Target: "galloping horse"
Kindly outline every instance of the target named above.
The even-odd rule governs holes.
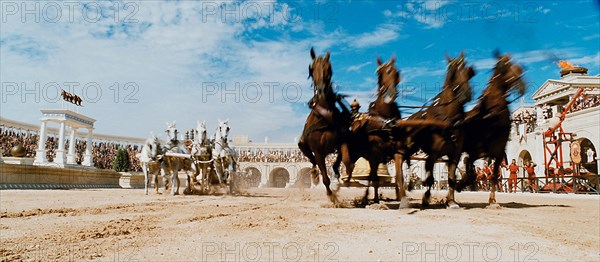
[[[345,182],[350,182],[355,163],[359,157],[363,157],[368,160],[370,167],[369,181],[373,184],[375,196],[374,201],[379,203],[379,196],[378,192],[379,182],[379,178],[377,174],[378,166],[382,163],[389,162],[393,156],[396,159],[399,149],[403,143],[404,135],[402,129],[396,127],[396,120],[400,119],[401,115],[395,100],[398,93],[397,86],[400,81],[400,75],[394,64],[396,57],[392,57],[390,62],[383,63],[380,58],[377,58],[378,67],[377,71],[378,77],[378,97],[371,105],[369,109],[369,114],[361,114],[356,117],[350,126],[352,132],[350,132],[342,145],[342,160],[346,168],[346,172],[349,179]],[[404,188],[396,187],[396,193],[397,199],[400,200],[405,196]],[[396,180],[403,180],[403,178],[398,176],[400,169],[397,164],[396,173]],[[365,197],[362,201],[366,202],[368,198],[368,188]],[[403,184],[403,182],[397,184]]]
[[[192,144],[192,148],[191,152],[196,169],[201,174],[197,174],[195,178],[197,181],[201,181],[202,186],[206,189],[209,184],[209,169],[213,168],[212,151],[213,147],[210,140],[208,138],[206,126],[204,121],[202,122],[197,121],[197,126],[194,132],[194,140]]]
[[[471,100],[472,92],[469,81],[475,74],[474,68],[466,66],[464,54],[463,52],[456,58],[452,59],[446,55],[446,58],[448,62],[446,78],[441,92],[436,98],[433,104],[424,111],[417,112],[407,119],[414,120],[420,119],[442,121],[448,123],[451,127],[447,129],[439,129],[417,128],[410,131],[411,145],[407,155],[411,155],[420,149],[427,153],[428,157],[425,164],[425,168],[428,175],[425,183],[428,188],[422,200],[423,207],[428,206],[431,194],[430,190],[434,182],[433,169],[435,162],[443,156],[447,156],[449,190],[448,191],[446,204],[451,208],[459,208],[454,199],[455,175],[456,169],[462,153],[462,145],[465,138],[461,128],[455,127],[463,121],[464,117],[464,104]]]
[[[165,152],[164,160],[166,173],[170,174],[172,183],[171,192],[174,196],[179,194],[180,181],[178,176],[178,172],[183,169],[189,177],[190,172],[195,172],[192,163],[191,159],[174,156],[168,156],[167,153],[173,153],[186,154],[190,153],[187,150],[179,140],[178,137],[178,133],[175,122],[171,124],[167,123],[167,130],[165,131],[169,139],[166,146],[164,150]],[[189,183],[186,188],[190,187]],[[185,181],[189,181],[189,179]]]
[[[479,103],[470,111],[467,114],[463,127],[465,134],[469,139],[465,140],[464,146],[464,150],[469,156],[467,163],[466,176],[457,184],[457,190],[460,192],[465,186],[473,184],[476,180],[476,175],[473,166],[474,161],[483,157],[491,157],[494,161],[493,174],[490,192],[489,203],[491,205],[496,203],[495,194],[500,165],[504,157],[506,145],[509,137],[511,125],[510,114],[508,106],[509,102],[507,98],[510,90],[516,90],[520,96],[526,92],[526,84],[522,77],[524,71],[522,67],[512,63],[511,58],[508,54],[502,55],[496,50],[494,54],[498,61],[495,66],[492,77],[490,78],[488,86],[479,99]]]
[[[163,152],[159,141],[157,137],[152,134],[145,142],[142,148],[141,152],[136,155],[142,164],[142,170],[144,174],[145,180],[145,194],[148,195],[148,190],[151,184],[150,176],[154,175],[154,186],[158,194],[158,176],[160,172],[162,164],[162,157]],[[165,192],[167,189],[167,183],[165,183]]]
[[[348,126],[349,118],[349,114],[345,109],[343,114],[335,105],[338,98],[334,92],[331,81],[332,73],[332,68],[329,60],[331,56],[329,52],[324,56],[316,57],[314,50],[311,47],[310,54],[312,59],[312,63],[309,67],[309,77],[313,79],[314,95],[309,104],[311,111],[308,116],[301,136],[298,143],[299,148],[312,164],[313,172],[313,178],[315,178],[316,168],[318,166],[328,196],[331,201],[336,203],[337,199],[330,188],[330,179],[328,175],[325,160],[326,156],[339,150],[341,144],[342,130]],[[339,154],[333,166],[336,177],[339,177],[339,168],[341,161],[341,154]]]
[[[232,177],[237,168],[236,157],[235,151],[231,148],[229,146],[227,141],[230,128],[228,125],[228,120],[222,121],[219,120],[219,124],[216,130],[215,135],[214,147],[212,151],[212,157],[214,161],[214,165],[217,176],[220,184],[230,182],[230,190],[233,191],[234,185],[232,185],[234,178]]]

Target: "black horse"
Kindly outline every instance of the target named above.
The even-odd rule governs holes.
[[[520,96],[526,92],[526,84],[522,77],[524,71],[522,67],[512,62],[511,58],[508,54],[502,55],[497,51],[493,54],[498,60],[494,68],[493,74],[489,81],[488,87],[484,91],[477,104],[472,110],[468,112],[462,128],[465,135],[470,138],[464,141],[464,150],[469,156],[466,165],[466,176],[458,184],[456,188],[459,192],[467,186],[475,183],[476,177],[475,171],[473,165],[474,161],[480,158],[488,157],[494,160],[492,180],[490,192],[489,203],[491,205],[496,203],[495,194],[500,165],[505,156],[505,149],[509,138],[511,125],[510,114],[508,106],[507,94],[512,90],[516,90]]]
[[[438,129],[433,129],[429,126],[419,127],[410,130],[408,136],[412,140],[407,143],[409,147],[407,155],[411,156],[420,149],[424,151],[428,156],[425,163],[425,168],[428,175],[425,181],[427,188],[422,200],[423,207],[428,206],[431,194],[430,190],[434,182],[433,171],[434,163],[444,156],[448,156],[446,162],[448,166],[448,180],[449,188],[446,201],[447,205],[452,208],[459,208],[454,199],[455,175],[456,168],[463,151],[462,146],[465,139],[463,129],[459,127],[465,116],[464,109],[464,104],[470,101],[472,96],[472,90],[468,81],[475,75],[475,70],[467,65],[465,61],[464,53],[462,53],[456,58],[452,59],[446,56],[448,62],[446,78],[440,94],[435,98],[434,103],[425,110],[415,113],[407,119],[412,120],[424,120],[439,121],[447,123],[450,128]]]

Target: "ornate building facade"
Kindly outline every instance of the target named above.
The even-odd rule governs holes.
[[[546,174],[548,170],[561,169],[561,171],[575,169],[571,156],[571,145],[576,141],[580,148],[581,163],[579,173],[585,173],[589,172],[597,174],[600,161],[598,154],[600,147],[600,75],[591,76],[587,74],[587,69],[580,67],[570,67],[562,70],[560,79],[549,79],[543,83],[531,97],[536,101],[533,106],[521,106],[512,112],[513,124],[510,140],[507,146],[506,152],[508,160],[515,159],[519,165],[524,165],[532,161],[537,164],[536,172],[538,176]],[[548,132],[548,128],[556,128],[555,132]],[[523,170],[519,176],[527,177]],[[565,119],[560,120],[562,114]],[[551,161],[552,158],[560,161]],[[547,133],[546,138],[543,133]]]

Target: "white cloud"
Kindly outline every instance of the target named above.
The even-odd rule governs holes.
[[[57,82],[66,89],[64,82],[77,82],[81,84],[73,91],[87,99],[95,94],[84,95],[82,85],[97,82],[102,93],[97,102],[85,101],[81,113],[97,119],[95,132],[144,137],[151,131],[162,135],[165,122],[176,120],[181,130],[192,128],[196,120],[206,120],[210,129],[216,124],[216,120],[230,118],[233,135],[245,134],[257,139],[268,135],[272,141],[291,141],[300,134],[305,116],[294,104],[303,103],[310,98],[310,85],[306,78],[310,57],[308,51],[316,39],[309,38],[299,42],[283,38],[251,41],[244,38],[245,33],[264,28],[293,26],[283,13],[291,11],[278,3],[274,12],[265,17],[254,12],[223,20],[222,16],[202,14],[203,2],[185,1],[137,2],[139,9],[134,18],[139,22],[131,24],[116,23],[110,17],[91,24],[85,21],[79,9],[74,22],[64,19],[55,24],[29,22],[21,24],[19,16],[3,24],[0,39],[2,83],[25,83],[28,88],[35,88],[35,83],[40,83],[42,92],[46,83]],[[32,123],[38,122],[41,108],[60,108],[60,102],[42,97],[37,102],[33,95],[26,96],[23,103],[20,94],[7,96],[7,101],[2,103],[2,116]],[[125,83],[135,83],[139,88],[134,94],[131,89],[124,90]],[[125,103],[127,99],[137,99],[136,103]],[[329,43],[318,43],[324,49]],[[256,89],[262,93],[258,98]]]
[[[350,38],[349,45],[356,48],[361,48],[379,46],[395,40],[399,38],[399,32],[400,28],[398,25],[390,24],[382,24],[376,28],[374,32],[367,32]]]
[[[583,37],[582,39],[588,41],[588,40],[592,40],[600,38],[600,34],[596,33],[597,34],[593,34],[588,36]]]
[[[526,66],[529,65],[545,61],[552,62],[557,60],[575,56],[577,55],[577,48],[561,48],[559,49],[547,49],[533,50],[514,53],[510,53],[512,59],[518,63]],[[497,61],[498,60],[490,56],[490,58],[486,58],[477,60],[473,62],[477,70],[478,69],[490,69],[494,67]]]
[[[444,75],[446,72],[445,67],[439,67],[431,68],[419,66],[415,66],[411,67],[401,68],[401,83],[405,84],[412,81],[414,79],[420,77],[427,76],[431,77],[440,76]],[[444,79],[440,80],[441,81]]]
[[[357,72],[361,70],[364,67],[368,65],[372,64],[372,62],[367,62],[359,64],[350,66],[345,70],[348,72]]]
[[[433,1],[418,0],[407,2],[404,6],[400,6],[401,10],[394,15],[406,19],[411,18],[420,23],[426,25],[425,28],[429,29],[433,29],[440,28],[445,24],[450,17],[457,15],[452,13],[447,10],[441,11],[440,9],[445,6],[452,3],[452,1]]]
[[[593,66],[597,67],[600,66],[600,52],[597,52],[595,55],[591,55],[587,56],[579,57],[568,59],[570,63],[584,67],[589,68]]]

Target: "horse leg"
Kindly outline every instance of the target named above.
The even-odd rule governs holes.
[[[157,194],[159,193],[159,178],[158,178],[160,175],[160,170],[159,168],[158,173],[154,174],[152,174],[152,175],[154,179],[154,187]]]
[[[307,143],[303,141],[298,142],[298,146],[300,150],[309,160],[312,165],[311,176],[312,182],[314,185],[318,184],[318,179],[317,166],[317,162],[314,154]]]
[[[448,190],[446,202],[447,207],[453,209],[458,209],[459,205],[455,202],[454,193],[456,192],[454,192],[456,185],[456,178],[455,171],[456,173],[457,164],[458,163],[453,160],[459,159],[459,158],[450,159],[450,160],[448,164]]]
[[[476,181],[476,177],[473,165],[473,162],[470,157],[467,157],[466,156],[467,160],[465,164],[465,172],[466,170],[464,177],[462,177],[460,181],[457,182],[455,190],[458,192],[460,192],[465,188],[470,185],[473,185]]]
[[[202,179],[201,177],[202,185],[202,189],[207,192],[208,192],[210,183],[209,166],[209,164],[201,164],[203,165],[202,170]]]
[[[333,189],[334,191],[338,191],[340,187],[339,183],[340,175],[340,168],[342,160],[342,156],[341,153],[338,153],[336,157],[336,159],[332,166],[334,172]]]
[[[502,158],[503,157],[496,157],[494,163],[492,179],[492,184],[490,190],[489,202],[490,206],[497,206],[496,200],[495,197],[495,193],[498,181],[499,170]]]
[[[216,158],[218,159],[215,159],[215,170],[219,184],[220,186],[223,183],[222,178],[223,174],[222,163],[220,158]]]
[[[145,189],[144,191],[145,195],[148,195],[148,191],[151,183],[151,181],[149,177],[149,172],[147,169],[147,164],[144,162],[142,162],[142,168],[144,175]]]
[[[378,161],[372,161],[374,162],[370,162],[370,171],[369,180],[373,182],[372,183],[374,190],[374,203],[379,203],[379,195],[378,191],[379,185],[379,177],[377,174],[379,163],[376,162]]]
[[[401,202],[400,204],[400,208],[405,208],[408,204],[408,200],[404,186],[404,179],[402,166],[403,162],[403,159],[404,155],[402,154],[396,154],[395,153],[394,158],[396,173],[396,199]]]
[[[187,162],[186,164],[184,160],[185,165],[186,179],[186,187],[184,190],[184,194],[192,194],[194,190],[193,189],[193,180],[195,180],[195,176],[196,170],[195,166],[191,163]]]
[[[317,163],[314,155],[312,151],[306,142],[300,141],[302,142],[298,142],[298,146],[300,150],[309,160],[313,167],[317,165]]]
[[[169,170],[170,166],[170,165],[168,162],[170,161],[165,159],[161,165],[161,169],[162,175],[164,187],[164,192],[166,195],[170,187],[170,175],[171,175]],[[157,191],[158,193],[158,188]]]
[[[342,144],[342,145],[340,149],[340,154],[343,162],[346,169],[347,180],[344,182],[345,186],[349,186],[352,177],[352,173],[354,168],[354,161],[352,161],[352,158],[350,154],[349,145],[346,143]]]
[[[321,174],[322,181],[326,189],[327,196],[329,197],[330,201],[335,204],[338,202],[336,197],[333,193],[330,188],[330,179],[327,173],[326,165],[325,160],[325,156],[319,155],[321,154],[316,154],[315,157],[316,162]]]
[[[173,171],[171,179],[172,181],[172,186],[171,191],[172,195],[178,195],[179,193],[180,179],[179,181],[178,173],[179,165],[178,160],[175,160],[173,165],[172,166],[172,171]]]
[[[425,164],[425,168],[427,173],[427,177],[425,181],[425,185],[427,186],[427,190],[424,195],[422,201],[422,205],[424,208],[429,206],[429,202],[430,200],[431,194],[430,190],[434,183],[433,171],[434,159],[438,159],[433,155],[429,155],[427,159]]]
[[[232,194],[236,193],[236,189],[237,185],[236,186],[235,169],[235,164],[232,157],[231,156],[227,157],[229,158],[228,163],[229,161],[228,170],[228,176],[229,184],[230,194]]]
[[[340,171],[339,171],[341,164],[342,160],[342,156],[341,153],[338,153],[336,157],[336,159],[332,166],[334,173],[334,177],[335,179],[339,179],[340,177]]]

